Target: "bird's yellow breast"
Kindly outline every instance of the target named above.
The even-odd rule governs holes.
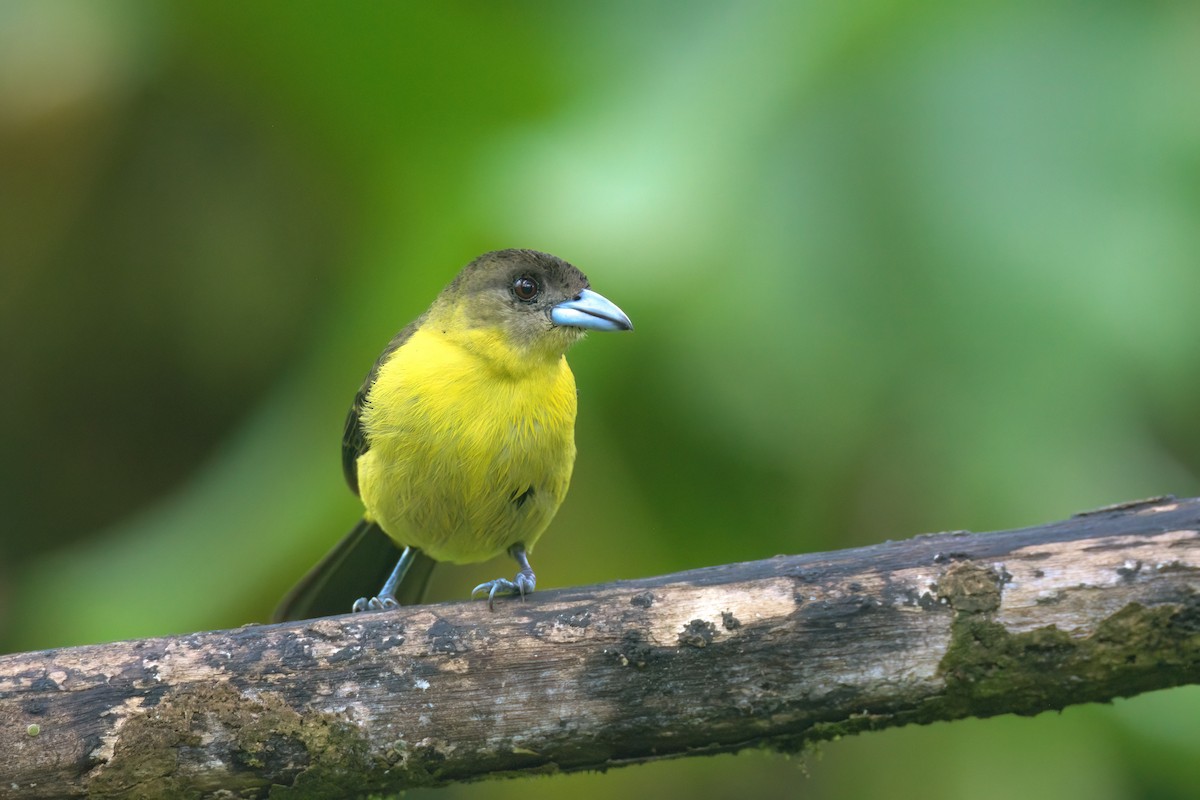
[[[576,386],[564,356],[550,358],[511,350],[500,333],[479,329],[448,336],[438,325],[425,325],[420,328],[382,365],[367,397],[361,420],[369,449],[358,459],[359,488],[368,514],[400,545],[418,547],[434,559],[461,563],[491,559],[519,541],[530,550],[560,506],[569,485],[575,454]]]

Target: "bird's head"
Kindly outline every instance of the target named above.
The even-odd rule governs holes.
[[[532,250],[512,249],[485,253],[465,267],[439,297],[432,312],[453,313],[465,333],[473,339],[484,333],[513,351],[529,356],[556,359],[589,330],[606,331],[633,330],[628,316],[609,300],[590,289],[586,276],[574,266],[552,255]]]

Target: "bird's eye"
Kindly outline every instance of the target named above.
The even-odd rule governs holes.
[[[520,276],[514,280],[512,287],[515,295],[519,300],[527,302],[533,301],[540,292],[540,286],[534,278],[527,276]]]

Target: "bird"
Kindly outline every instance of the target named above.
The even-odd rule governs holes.
[[[364,505],[362,520],[279,602],[273,621],[297,620],[352,611],[383,610],[420,602],[435,563],[477,563],[507,553],[519,567],[514,579],[498,578],[475,586],[470,596],[484,595],[493,611],[496,596],[524,596],[535,590],[536,578],[528,557],[565,499],[575,460],[576,383],[564,356],[589,331],[631,331],[633,323],[617,305],[593,290],[582,271],[556,256],[530,249],[506,249],[483,254],[465,266],[425,312],[394,336],[367,374],[347,414],[342,441],[342,463],[345,480]],[[377,595],[349,600],[366,580],[384,581]]]

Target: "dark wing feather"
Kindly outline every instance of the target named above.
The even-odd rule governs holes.
[[[381,368],[400,347],[405,343],[424,321],[426,313],[419,317],[394,336],[372,367],[355,397],[345,422],[342,444],[342,463],[345,480],[355,495],[359,494],[357,467],[358,458],[368,451],[369,447],[361,421],[361,416],[369,397],[370,392]]]
[[[359,494],[357,467],[357,459],[369,449],[361,423],[361,413],[367,396],[368,384],[364,385],[356,395],[345,422],[342,446],[342,463],[345,480],[355,495]],[[374,381],[375,369],[367,380]]]

